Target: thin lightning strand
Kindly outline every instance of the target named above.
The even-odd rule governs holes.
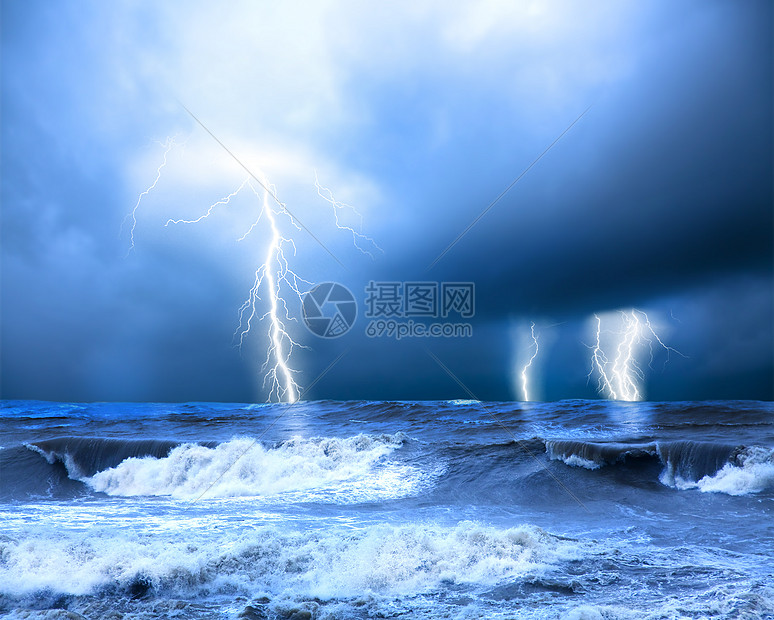
[[[528,362],[523,368],[521,372],[522,388],[525,403],[529,401],[527,372],[538,354],[539,350],[538,340],[535,334],[535,323],[531,322],[531,336],[534,346],[534,352]]]
[[[365,235],[351,227],[341,223],[339,219],[339,211],[346,209],[351,210],[358,218],[360,222],[359,228],[362,232],[362,225],[363,219],[361,214],[351,205],[337,201],[334,197],[330,189],[322,186],[319,181],[316,169],[315,172],[315,185],[318,195],[332,205],[336,225],[339,229],[348,231],[352,234],[353,243],[360,252],[369,256],[373,261],[375,258],[374,254],[360,245],[357,241],[369,243],[374,249],[383,254],[382,248],[370,237]]]
[[[664,365],[669,361],[670,353],[675,353],[687,359],[687,356],[672,347],[666,345],[661,339],[655,331],[652,326],[647,315],[643,312],[645,322],[648,329],[660,346],[667,351],[667,356]],[[649,343],[651,353],[649,365],[652,369],[653,356],[652,342]]]
[[[671,352],[685,357],[682,353],[664,343],[653,327],[646,313],[640,310],[620,311],[623,329],[614,334],[618,339],[615,358],[611,361],[604,352],[601,345],[602,322],[599,316],[594,315],[596,322],[596,340],[592,348],[592,366],[589,378],[596,372],[598,376],[598,392],[611,400],[636,401],[643,399],[641,386],[646,375],[637,360],[638,354],[643,347],[647,346],[650,355],[649,364],[651,368],[655,356],[654,347],[658,346],[667,351],[667,362]]]
[[[609,362],[601,346],[601,320],[595,313],[594,317],[597,323],[596,332],[596,341],[593,347],[592,360],[592,368],[589,374],[589,379],[596,369],[599,375],[598,386],[598,391],[603,394],[607,394],[609,399],[617,400],[617,395],[609,378],[606,371]]]
[[[233,198],[239,194],[248,182],[246,178],[239,187],[239,188],[227,196],[212,204],[204,214],[193,220],[174,219],[170,219],[165,223],[165,227],[171,224],[195,224],[209,217],[217,206],[229,204],[232,198]]]
[[[170,151],[173,147],[175,143],[173,137],[168,137],[165,142],[160,145],[164,148],[163,160],[158,168],[156,177],[152,185],[140,194],[136,203],[133,209],[124,219],[123,226],[127,219],[131,218],[130,239],[130,246],[127,252],[127,257],[135,247],[134,235],[137,223],[137,211],[144,197],[148,195],[157,185],[161,177],[161,172],[167,163],[167,157]]]
[[[238,242],[244,241],[246,237],[251,234],[260,221],[263,215],[264,209],[260,209],[258,216],[248,229],[242,236],[237,239]],[[292,223],[292,218],[291,221]]]

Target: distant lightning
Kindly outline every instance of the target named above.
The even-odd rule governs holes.
[[[642,325],[637,314],[633,310],[631,313],[621,312],[624,327],[622,336],[617,347],[617,354],[612,367],[613,378],[618,388],[619,399],[626,401],[637,401],[641,400],[639,385],[644,378],[644,374],[636,361],[637,346],[643,341],[643,334]]]
[[[523,397],[525,402],[529,402],[527,372],[538,354],[539,350],[538,340],[535,334],[535,323],[531,322],[531,337],[534,347],[534,352],[528,362],[523,368],[521,372],[521,377]]]
[[[370,251],[361,246],[358,242],[367,245],[381,253],[384,252],[373,239],[366,235],[362,234],[362,215],[351,205],[337,201],[334,197],[330,189],[322,186],[319,182],[317,171],[315,171],[315,185],[318,195],[332,205],[336,225],[339,229],[348,231],[352,235],[353,243],[360,252],[367,255],[374,261],[375,255]],[[341,223],[339,216],[339,212],[344,210],[350,210],[355,214],[360,223],[358,232],[352,227]]]
[[[596,339],[595,344],[592,348],[592,368],[589,374],[589,379],[596,369],[598,373],[598,391],[607,395],[609,399],[617,400],[618,398],[606,370],[609,364],[609,362],[601,346],[601,319],[595,313],[594,317],[596,321]]]
[[[595,343],[592,347],[592,362],[589,378],[596,372],[598,376],[598,392],[611,400],[638,401],[643,398],[642,390],[645,374],[637,360],[639,352],[646,345],[649,352],[649,365],[651,369],[655,353],[653,348],[657,346],[667,351],[667,362],[671,352],[685,357],[682,353],[664,343],[653,327],[647,314],[641,310],[633,309],[629,311],[620,311],[622,329],[614,333],[618,340],[615,349],[615,358],[610,360],[601,346],[602,322],[599,316],[595,315],[596,327]]]
[[[161,178],[162,170],[167,165],[167,157],[175,143],[173,137],[168,137],[165,142],[160,144],[164,149],[163,160],[157,170],[157,174],[153,183],[144,191],[140,194],[136,203],[132,211],[123,219],[122,228],[126,221],[131,218],[130,239],[130,246],[127,252],[127,257],[135,247],[134,235],[137,223],[137,211],[144,197],[148,195],[156,186]]]

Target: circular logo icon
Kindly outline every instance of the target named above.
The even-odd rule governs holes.
[[[331,282],[317,284],[304,296],[302,305],[303,319],[309,331],[318,336],[325,338],[335,338],[347,333],[354,323],[357,315],[357,306],[354,296],[347,288],[340,284]]]

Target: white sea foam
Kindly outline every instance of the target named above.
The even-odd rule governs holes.
[[[623,608],[605,605],[601,606],[587,605],[582,605],[572,609],[566,616],[566,620],[633,620],[643,617]]]
[[[49,464],[53,464],[57,458],[52,453],[48,452],[33,444],[25,443],[24,446],[28,449],[37,453],[43,457]]]
[[[693,592],[684,592],[679,596],[667,596],[654,603],[646,609],[628,608],[615,604],[585,604],[572,608],[566,613],[558,616],[567,620],[652,620],[702,618],[742,618],[752,620],[769,620],[774,612],[774,589],[759,582],[740,582],[731,587],[726,584],[715,585],[707,588],[698,588]],[[627,594],[622,593],[624,600]]]
[[[379,524],[362,529],[337,529],[289,531],[287,527],[263,526],[235,536],[228,532],[200,530],[152,535],[127,528],[93,527],[88,538],[77,532],[48,536],[26,536],[18,541],[9,537],[0,544],[0,592],[18,596],[44,590],[70,594],[98,593],[102,588],[124,588],[140,579],[168,595],[187,595],[223,593],[251,596],[307,596],[325,599],[361,596],[371,593],[387,595],[429,592],[445,583],[485,586],[540,573],[557,562],[581,557],[578,543],[554,537],[537,527],[528,526],[500,529],[468,522],[450,526],[434,524],[389,525]]]
[[[745,449],[736,459],[737,464],[727,463],[713,475],[704,476],[697,481],[689,480],[673,473],[673,468],[668,465],[662,473],[660,479],[663,484],[682,490],[689,489],[698,489],[703,492],[718,492],[736,496],[753,494],[774,489],[774,450],[753,446]]]
[[[561,460],[566,464],[571,466],[580,467],[591,470],[595,470],[601,468],[602,464],[579,456],[575,454],[565,455],[554,455],[550,455],[553,460]]]
[[[404,496],[417,492],[428,476],[417,469],[385,458],[402,445],[407,438],[399,432],[393,435],[371,436],[363,434],[343,439],[335,438],[292,439],[272,448],[266,448],[251,438],[234,439],[211,448],[194,444],[185,444],[175,447],[165,458],[128,458],[115,467],[100,472],[82,480],[95,490],[116,496],[170,496],[183,499],[197,498],[205,492],[207,497],[274,496],[293,493],[293,501],[320,501],[326,499],[343,502],[373,501]]]

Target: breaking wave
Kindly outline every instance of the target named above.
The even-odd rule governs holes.
[[[769,450],[759,447],[752,447],[741,450],[735,457],[734,462],[726,462],[714,475],[706,475],[696,480],[684,477],[668,466],[664,471],[660,479],[663,484],[682,490],[687,489],[698,489],[703,492],[718,492],[736,496],[741,495],[757,494],[774,488],[774,450]]]
[[[598,472],[617,471],[616,483],[660,483],[672,489],[743,495],[766,493],[774,490],[774,449],[760,447],[696,441],[631,441],[615,442],[532,438],[521,442],[495,442],[483,444],[456,442],[430,447],[410,440],[404,433],[374,435],[362,434],[344,438],[332,437],[295,438],[269,445],[248,437],[218,442],[185,443],[163,440],[129,440],[68,437],[36,442],[0,451],[0,465],[3,469],[2,495],[13,497],[45,496],[61,497],[98,492],[121,497],[162,496],[183,500],[200,498],[261,497],[292,501],[320,501],[326,503],[372,502],[420,495],[434,487],[452,495],[467,487],[479,494],[499,494],[505,487],[519,493],[534,482],[530,477],[535,461],[527,456],[545,451],[548,458],[575,468]],[[473,488],[466,484],[471,480],[479,481]]]
[[[92,489],[112,495],[129,496],[169,496],[192,500],[204,493],[211,497],[266,496],[292,492],[329,489],[348,501],[360,501],[391,496],[394,492],[407,493],[417,481],[407,467],[392,463],[380,463],[381,459],[402,446],[405,436],[400,434],[375,437],[361,434],[350,438],[292,439],[269,449],[250,438],[234,439],[212,448],[195,444],[183,444],[172,449],[166,457],[128,458],[115,467],[97,473],[84,480]]]
[[[546,451],[551,459],[561,461],[568,465],[593,470],[616,465],[627,465],[632,467],[649,462],[659,462],[663,467],[658,479],[662,484],[678,490],[697,489],[704,492],[719,492],[731,495],[746,495],[760,493],[774,489],[774,450],[756,446],[747,447],[707,442],[684,441],[643,443],[591,442],[572,440],[551,440],[546,442]]]
[[[294,501],[319,501],[326,496],[340,502],[374,501],[411,494],[417,490],[428,476],[413,467],[386,459],[388,455],[401,447],[408,438],[401,433],[375,436],[361,434],[347,438],[296,438],[268,447],[251,438],[237,438],[220,444],[69,438],[27,444],[28,449],[44,457],[50,465],[63,465],[68,479],[82,482],[91,490],[115,496],[168,496],[180,499],[195,499],[206,493],[207,497],[240,497],[275,496],[295,493]]]

